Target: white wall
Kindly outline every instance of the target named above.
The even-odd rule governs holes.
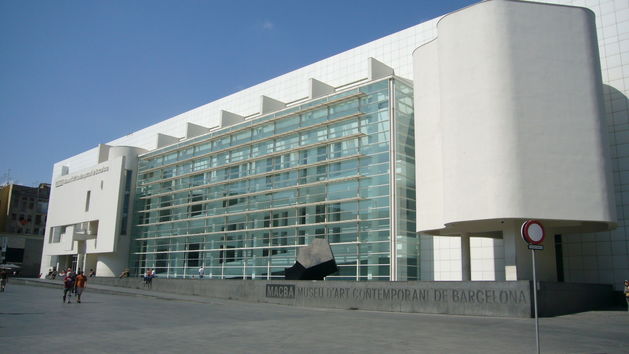
[[[418,204],[418,230],[426,232],[439,225],[439,233],[482,232],[501,230],[501,223],[507,219],[544,219],[547,227],[595,228],[606,229],[612,226],[615,220],[606,136],[602,123],[603,108],[601,86],[592,13],[581,8],[502,1],[487,1],[443,17],[438,26],[438,38],[429,44],[424,58],[424,46],[416,49],[415,88],[419,94],[416,98],[416,141],[420,142],[441,137],[437,144],[417,148]],[[428,216],[424,211],[440,205],[442,215]],[[439,73],[437,80],[424,80],[435,72]],[[427,91],[434,95],[425,100],[423,94]],[[427,61],[436,59],[436,65],[428,65]]]
[[[96,245],[92,242],[88,243],[88,251],[97,252],[110,252],[114,251],[114,246],[118,214],[118,208],[123,172],[124,157],[120,157],[97,165],[91,168],[61,177],[53,181],[50,200],[46,234],[48,240],[51,227],[68,225],[95,220],[99,220],[99,227]],[[92,176],[69,182],[60,186],[55,185],[61,180],[68,180],[93,171],[97,171],[107,169],[106,171]],[[51,244],[46,246],[46,251],[58,253],[63,252],[62,245],[56,244]],[[85,211],[86,203],[86,195],[90,190],[90,203],[89,210]]]
[[[602,283],[613,284],[617,290],[622,290],[623,279],[629,279],[629,230],[626,223],[629,218],[629,148],[629,52],[629,2],[625,0],[577,0],[562,2],[579,6],[586,6],[596,13],[596,23],[604,91],[604,105],[609,139],[614,183],[616,192],[615,201],[618,218],[618,226],[615,230],[588,234],[567,235],[563,240],[565,280],[573,282]]]
[[[117,275],[126,264],[128,258],[129,236],[120,236],[121,216],[122,205],[124,198],[124,186],[125,170],[137,171],[137,155],[141,150],[129,147],[107,147],[110,156],[106,161],[76,172],[57,177],[52,182],[42,261],[42,273],[46,274],[56,256],[63,255],[75,255],[79,253],[79,242],[85,242],[85,254],[97,254],[107,258],[108,262],[98,261],[103,265],[96,270],[100,276]],[[77,225],[86,222],[98,222],[98,230],[95,236],[80,235],[74,232]],[[52,233],[54,228],[67,227],[59,242],[54,242]],[[89,206],[86,200],[89,190]],[[131,226],[131,215],[127,223]]]

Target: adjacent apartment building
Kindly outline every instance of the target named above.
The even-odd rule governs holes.
[[[629,4],[624,0],[535,2],[496,0],[482,2],[412,27],[278,77],[161,122],[54,164],[49,216],[42,259],[42,273],[51,267],[94,268],[99,276],[115,276],[126,268],[138,276],[150,267],[163,277],[193,277],[202,265],[208,278],[283,279],[283,271],[295,262],[296,252],[315,238],[326,238],[330,243],[340,270],[327,279],[404,281],[411,280],[477,280],[496,281],[530,279],[530,255],[519,235],[519,224],[528,219],[539,219],[548,233],[538,261],[542,280],[619,284],[629,276],[629,239],[625,230],[629,160]]]
[[[39,276],[41,256],[46,222],[50,188],[50,184],[41,184],[37,187],[31,187],[14,184],[8,184],[0,187],[0,264],[16,266],[13,270],[17,272],[22,276],[33,277]]]

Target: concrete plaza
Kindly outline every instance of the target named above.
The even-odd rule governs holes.
[[[121,353],[142,352],[175,353],[181,352],[204,353],[472,353],[535,353],[534,319],[415,314],[303,308],[176,295],[147,290],[125,289],[89,284],[80,303],[63,304],[61,283],[41,282],[41,286],[25,285],[16,280],[9,283],[6,292],[0,294],[2,309],[0,313],[0,353]],[[629,353],[629,312],[617,311],[594,311],[564,316],[540,319],[541,347],[543,353]]]

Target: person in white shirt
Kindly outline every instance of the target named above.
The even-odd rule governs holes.
[[[204,277],[204,268],[202,265],[198,270],[200,280],[201,279]]]

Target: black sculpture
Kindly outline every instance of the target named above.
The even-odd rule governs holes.
[[[311,245],[303,247],[298,250],[297,259],[296,263],[291,268],[285,268],[285,280],[323,280],[325,276],[335,273],[338,269],[329,244],[326,239],[314,239]]]

